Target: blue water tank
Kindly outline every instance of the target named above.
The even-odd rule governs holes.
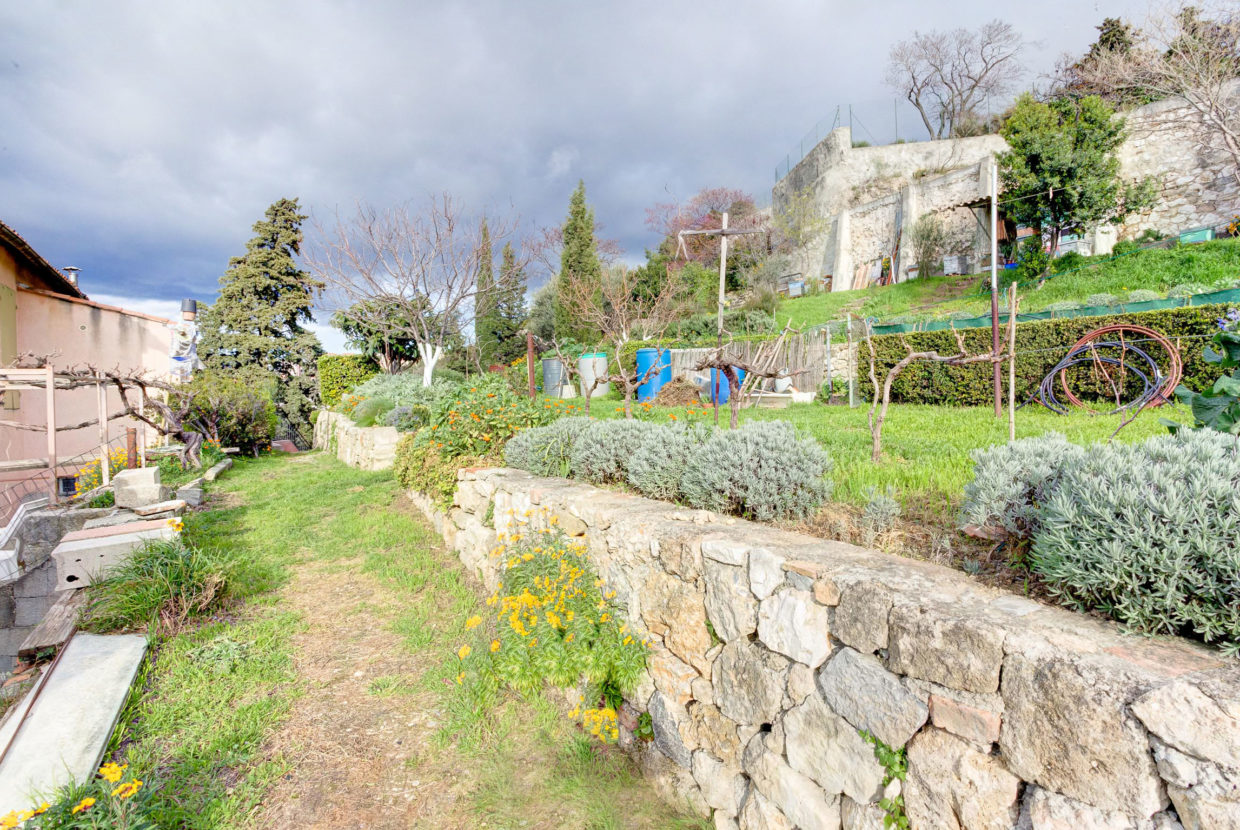
[[[671,381],[670,349],[643,348],[636,351],[636,376],[640,378],[645,376],[658,362],[658,371],[649,375],[648,380],[637,387],[637,398],[639,402],[646,402],[654,399],[663,385]]]
[[[731,392],[729,383],[726,375],[717,369],[711,369],[710,388],[711,400],[720,404],[727,403],[730,397]],[[736,368],[738,382],[743,383],[745,373],[744,369]]]

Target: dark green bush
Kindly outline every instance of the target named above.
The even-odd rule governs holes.
[[[325,354],[318,357],[318,384],[321,404],[326,407],[333,407],[339,403],[343,395],[369,378],[379,373],[379,368],[373,360],[364,356],[348,354],[344,355]]]
[[[1017,400],[1022,401],[1037,391],[1038,384],[1081,336],[1100,326],[1123,322],[1149,327],[1171,338],[1209,336],[1217,330],[1217,319],[1227,312],[1226,305],[1186,307],[1130,314],[1049,320],[1020,324],[1017,328]],[[892,387],[893,402],[977,406],[990,404],[994,395],[990,365],[981,363],[955,367],[942,364],[912,363],[896,378]],[[874,338],[880,383],[888,369],[907,354],[905,342],[917,350],[937,350],[945,355],[958,350],[951,331],[930,331],[895,335],[882,335]],[[1218,370],[1204,361],[1199,347],[1185,345],[1181,350],[1184,369],[1183,384],[1196,392],[1213,385]],[[991,333],[987,327],[961,331],[967,347],[976,353],[989,352]],[[1077,387],[1085,393],[1106,397],[1107,391],[1100,383],[1091,389],[1086,383]],[[866,350],[862,347],[862,373],[867,375]],[[873,392],[867,382],[859,386],[867,396]]]
[[[1077,269],[1088,263],[1088,259],[1077,251],[1069,251],[1054,259],[1051,263],[1052,270],[1057,274]]]
[[[465,457],[446,458],[441,444],[433,440],[431,431],[423,429],[403,436],[396,446],[393,471],[396,480],[404,489],[418,491],[430,497],[439,508],[446,510],[451,507],[457,486],[457,471],[479,460]]]
[[[189,387],[192,403],[189,421],[203,433],[207,441],[220,446],[234,446],[240,448],[243,453],[253,455],[270,444],[277,427],[277,410],[274,402],[275,380],[269,377],[247,377],[216,371],[202,371],[195,376]]]
[[[1035,538],[1031,563],[1054,595],[1081,610],[1100,610],[1135,630],[1148,633],[1193,634],[1234,654],[1240,654],[1240,483],[1240,448],[1235,437],[1207,429],[1154,437],[1138,445],[1096,445],[1067,467],[1040,512],[1041,528]]]

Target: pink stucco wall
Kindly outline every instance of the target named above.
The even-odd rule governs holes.
[[[16,326],[17,354],[49,355],[57,370],[89,365],[97,368],[145,371],[154,378],[168,375],[169,320],[35,290],[17,290]],[[0,460],[39,459],[46,458],[46,434],[5,428],[0,431]],[[57,421],[62,424],[77,423],[98,416],[97,392],[92,388],[56,392]],[[59,433],[57,453],[62,460],[99,446],[99,426]],[[42,391],[22,391],[20,409],[3,413],[4,418],[43,425],[46,419],[45,399]],[[126,427],[140,425],[127,419],[109,422],[109,436],[123,436]],[[108,415],[120,410],[119,394],[108,391]]]

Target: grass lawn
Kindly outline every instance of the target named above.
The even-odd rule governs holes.
[[[882,491],[891,486],[905,505],[916,503],[934,511],[947,510],[958,504],[963,488],[973,477],[972,450],[1008,441],[1008,414],[997,420],[991,408],[891,404],[883,432],[884,459],[877,466],[871,462],[871,436],[868,425],[868,406],[849,407],[805,404],[783,410],[753,409],[743,411],[742,419],[786,419],[817,439],[833,458],[834,500],[863,505],[872,486]],[[1119,418],[1076,413],[1061,417],[1039,407],[1030,406],[1017,411],[1017,438],[1059,431],[1071,441],[1084,444],[1106,440],[1119,424]],[[1159,410],[1145,412],[1119,434],[1116,440],[1132,441],[1167,431],[1158,422]]]
[[[162,639],[121,719],[111,755],[149,781],[161,826],[200,828],[307,825],[324,819],[325,805],[341,805],[350,826],[447,826],[700,827],[663,806],[626,756],[582,739],[582,732],[545,699],[504,694],[489,712],[463,712],[453,679],[466,617],[487,611],[480,589],[401,494],[390,473],[359,472],[319,453],[242,461],[212,488],[213,509],[186,518],[186,541],[222,551],[235,567],[237,592],[247,600],[198,627]],[[408,786],[430,799],[390,805],[393,782]]]
[[[1240,276],[1240,239],[1228,239],[1166,249],[1152,249],[1114,259],[1107,257],[1088,258],[1086,267],[1047,280],[1040,288],[1021,288],[1021,311],[1034,312],[1061,301],[1085,302],[1090,294],[1109,293],[1123,299],[1130,290],[1145,289],[1166,293],[1171,287],[1189,282],[1222,288]],[[883,322],[898,316],[933,320],[954,311],[967,311],[979,315],[989,311],[989,295],[977,293],[988,291],[989,274],[916,279],[892,286],[826,293],[783,301],[777,314],[779,323],[790,322],[795,326],[815,325],[841,318],[845,308],[862,317],[873,317]]]

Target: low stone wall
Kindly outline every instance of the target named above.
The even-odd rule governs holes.
[[[913,828],[1111,828],[1240,828],[1240,666],[1218,653],[1183,640],[1128,637],[1111,624],[980,585],[954,570],[560,479],[546,479],[507,469],[463,471],[454,509],[446,516],[412,493],[465,564],[492,589],[498,582],[497,535],[555,520],[568,534],[584,538],[597,569],[627,611],[629,625],[653,640],[647,676],[621,712],[622,741],[667,798],[714,815],[716,828],[882,829],[883,769],[860,733],[864,730],[891,747],[907,749],[908,773],[901,790]],[[654,741],[636,741],[631,733],[641,711],[652,715]]]
[[[349,466],[372,471],[389,469],[393,466],[396,446],[401,436],[400,432],[393,427],[359,427],[343,414],[321,409],[314,424],[313,447],[327,451]]]

